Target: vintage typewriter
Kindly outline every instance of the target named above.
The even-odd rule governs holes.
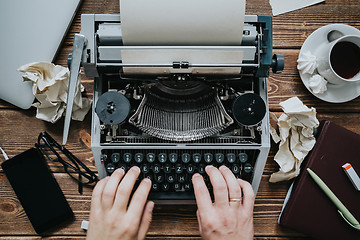
[[[81,64],[86,75],[94,78],[94,89],[91,134],[92,150],[100,178],[108,177],[116,168],[123,168],[126,172],[131,166],[138,165],[141,171],[140,179],[146,177],[152,179],[152,188],[148,199],[174,203],[183,202],[193,202],[194,198],[191,180],[192,175],[197,172],[203,175],[210,190],[211,185],[205,171],[206,165],[228,166],[237,177],[249,181],[257,192],[270,147],[267,87],[267,79],[270,67],[275,72],[281,72],[284,65],[284,58],[280,55],[272,55],[272,16],[245,15],[241,46],[139,46],[123,46],[120,15],[100,14],[83,14],[81,21],[81,34],[75,34],[73,54],[70,58],[71,79],[69,86],[69,101],[70,107],[79,69]],[[122,54],[124,49],[141,59],[156,57],[159,50],[176,51],[210,51],[214,49],[242,50],[243,54],[242,62],[229,64],[226,60],[217,64],[199,64],[189,61],[184,57],[178,60],[159,64],[135,63],[123,63]],[[69,115],[67,111],[64,134],[65,144],[69,125]],[[238,72],[230,70],[232,68],[242,69]],[[127,72],[125,68],[132,70]]]

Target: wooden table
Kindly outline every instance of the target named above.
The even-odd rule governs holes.
[[[326,24],[339,23],[348,24],[360,29],[360,2],[356,0],[343,1],[339,0],[326,0],[326,2],[314,6],[273,17],[274,42],[273,40],[274,52],[285,55],[285,68],[282,74],[270,74],[268,81],[270,111],[280,113],[281,109],[278,103],[294,96],[298,96],[307,106],[311,106],[317,109],[319,120],[327,119],[360,134],[360,98],[356,99],[347,103],[337,104],[330,104],[316,98],[306,89],[302,83],[296,68],[296,62],[300,48],[305,39],[316,29]],[[254,214],[255,234],[255,239],[307,239],[304,235],[277,225],[277,221],[283,202],[286,193],[290,183],[286,182],[274,184],[269,184],[269,176],[279,168],[273,160],[277,147],[273,142],[256,199]],[[4,148],[9,156],[13,156],[33,146],[39,133],[46,130],[60,142],[62,141],[63,119],[54,125],[35,118],[36,109],[22,110],[0,100],[0,146]],[[154,210],[154,216],[148,235],[149,239],[195,239],[200,238],[195,212],[196,206],[156,206]],[[24,211],[1,168],[0,173],[0,239],[39,239],[28,220]],[[50,233],[48,239],[85,239],[85,232],[80,228],[81,220],[88,220],[92,188],[85,188],[83,196],[77,193],[77,186],[64,171],[61,165],[49,163],[51,168],[75,214],[75,220],[71,223]],[[83,0],[64,42],[56,58],[55,63],[66,66],[66,59],[72,48],[73,34],[80,32],[80,15],[84,13],[119,13],[119,0]],[[72,122],[68,145],[69,149],[95,171],[94,161],[90,146],[90,130],[91,114],[88,114],[83,122]],[[260,14],[271,15],[271,8],[267,0],[248,0],[246,6],[246,14]],[[86,89],[86,95],[92,98],[92,79],[83,77],[82,82]]]

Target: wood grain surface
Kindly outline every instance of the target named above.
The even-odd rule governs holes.
[[[345,23],[360,29],[360,2],[356,0],[326,0],[326,2],[285,14],[273,18],[273,40],[274,52],[285,55],[285,68],[282,74],[270,74],[268,81],[269,103],[270,111],[280,114],[281,109],[278,103],[296,95],[308,106],[317,108],[319,120],[329,120],[348,129],[360,134],[360,98],[341,104],[333,104],[322,101],[313,96],[303,85],[296,68],[296,62],[302,43],[316,29],[327,24],[336,23]],[[272,239],[277,240],[285,240],[289,239],[302,240],[309,239],[300,233],[278,226],[277,221],[290,182],[285,182],[274,184],[269,183],[269,176],[279,168],[272,159],[278,147],[272,142],[271,149],[256,199],[254,213],[255,239],[264,240]],[[0,99],[0,146],[5,149],[10,157],[15,155],[33,146],[37,139],[37,135],[42,131],[48,131],[57,141],[62,142],[63,119],[55,124],[51,124],[35,118],[36,109],[21,110],[5,102]],[[173,205],[171,206],[155,206],[154,215],[147,239],[200,239],[196,217],[196,206]],[[45,239],[84,239],[86,234],[80,227],[82,219],[88,221],[92,188],[86,187],[82,196],[77,191],[77,185],[64,171],[63,167],[56,163],[48,163],[75,214],[75,220],[61,226],[43,237]],[[0,240],[11,239],[43,239],[36,234],[2,170],[0,168]],[[73,34],[80,32],[80,16],[84,13],[96,13],[115,14],[119,13],[119,0],[83,0],[55,59],[54,63],[66,66],[66,59],[72,48]],[[89,113],[83,122],[72,122],[67,147],[88,166],[95,171],[94,161],[89,143],[90,133],[91,113]],[[246,14],[262,14],[271,15],[271,9],[268,0],[248,0],[246,4]],[[85,96],[92,98],[92,79],[82,76],[82,83],[86,89]]]

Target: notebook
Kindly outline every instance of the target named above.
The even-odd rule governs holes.
[[[52,62],[66,32],[81,0],[4,0],[0,2],[0,27],[1,31],[0,46],[1,57],[0,58],[0,98],[13,104],[21,108],[26,109],[30,107],[34,99],[31,82],[23,82],[21,74],[15,69],[27,63],[43,61]]]
[[[324,121],[320,127],[316,143],[313,149],[309,154],[304,162],[300,173],[289,192],[279,219],[279,224],[293,229],[312,237],[316,239],[325,239],[329,240],[333,239],[360,240],[360,231],[356,230],[346,223],[337,211],[336,207],[321,190],[307,172],[306,168],[311,168],[326,184],[355,217],[360,222],[360,192],[356,190],[341,167],[346,163],[350,163],[358,174],[360,174],[360,135],[339,126],[328,121]]]

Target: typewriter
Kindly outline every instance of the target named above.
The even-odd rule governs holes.
[[[73,52],[69,59],[71,74],[69,86],[69,107],[71,105],[80,64],[86,75],[94,78],[94,89],[91,132],[91,146],[100,178],[110,175],[118,168],[122,168],[126,171],[134,165],[139,166],[141,170],[140,179],[149,178],[153,181],[149,199],[165,203],[194,203],[194,196],[191,178],[194,173],[202,174],[210,191],[211,184],[205,170],[206,165],[220,166],[225,165],[230,168],[236,177],[250,182],[255,192],[257,192],[270,147],[267,87],[267,80],[270,68],[277,73],[282,71],[285,59],[280,55],[272,55],[272,16],[245,15],[241,46],[123,46],[120,15],[112,14],[83,14],[81,20],[81,34],[75,34]],[[228,48],[230,54],[233,49],[243,51],[243,62],[230,64],[225,60],[217,64],[198,64],[187,60],[186,56],[176,61],[155,64],[146,62],[126,63],[122,61],[124,50],[142,59],[150,59],[163,49],[175,52],[185,50],[186,55],[192,51],[209,51]],[[68,111],[65,122],[64,139],[69,127]],[[241,68],[238,72],[228,69]]]

